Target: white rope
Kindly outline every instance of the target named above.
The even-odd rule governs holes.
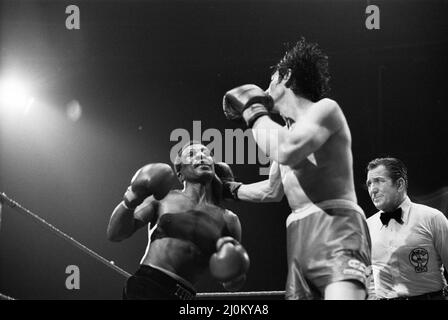
[[[220,292],[202,293],[198,293],[197,296],[198,298],[209,297],[248,297],[255,296],[253,297],[260,296],[273,296],[284,295],[286,291],[253,291],[249,292]]]
[[[67,241],[78,248],[119,273],[126,277],[130,277],[131,274],[122,269],[117,266],[112,262],[99,255],[99,254],[88,248],[76,240],[58,229],[40,217],[29,210],[25,208],[15,201],[11,199],[4,193],[0,193],[0,201],[4,200],[6,204],[12,208],[17,208],[24,212],[33,218],[54,233],[63,239]]]
[[[0,294],[0,300],[17,300],[9,296],[5,295],[1,293]]]
[[[69,236],[40,217],[10,198],[4,193],[0,193],[0,202],[4,202],[12,208],[17,208],[33,218],[58,236],[65,240],[109,267],[126,277],[130,277],[131,274],[120,268],[110,261],[101,256],[92,250],[88,248],[73,238]],[[220,292],[200,293],[196,294],[198,298],[216,297],[240,297],[273,296],[284,295],[286,291],[253,291],[249,292]],[[0,293],[0,299],[11,300],[15,300],[15,299],[4,295]]]

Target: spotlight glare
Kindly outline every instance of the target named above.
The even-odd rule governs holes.
[[[30,96],[28,87],[24,82],[16,78],[8,78],[0,82],[0,107],[6,110],[11,111],[19,112],[21,111],[25,113],[26,109],[29,109],[34,101],[34,99]]]

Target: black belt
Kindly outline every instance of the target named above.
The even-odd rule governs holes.
[[[438,291],[427,293],[421,295],[415,296],[408,296],[392,298],[382,298],[379,300],[430,300],[436,297],[444,297],[448,296],[448,287]]]
[[[167,274],[157,269],[147,265],[140,265],[140,267],[136,273],[136,276],[148,277],[153,280],[157,281],[164,289],[174,296],[181,300],[190,300],[195,299],[196,294],[195,290],[187,286],[173,278]]]

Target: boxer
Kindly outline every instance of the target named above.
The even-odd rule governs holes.
[[[245,281],[250,262],[248,254],[241,244],[241,225],[237,215],[221,206],[219,197],[214,196],[214,188],[222,182],[215,172],[215,166],[220,168],[221,176],[225,181],[232,180],[231,171],[224,163],[215,164],[210,152],[204,145],[192,142],[181,148],[175,162],[175,172],[168,164],[158,163],[148,164],[136,172],[122,200],[113,211],[109,222],[107,234],[110,241],[121,241],[131,236],[139,229],[148,224],[149,238],[146,251],[140,263],[140,267],[127,281],[123,293],[123,299],[185,300],[194,298],[196,294],[195,284],[208,272],[229,291],[239,290]],[[178,183],[177,178],[181,181],[184,189],[178,190],[172,188]]]
[[[287,245],[288,271],[285,299],[366,299],[370,266],[371,243],[364,212],[358,205],[354,186],[350,128],[338,102],[326,97],[329,87],[328,58],[316,44],[306,42],[302,37],[284,56],[275,67],[269,87],[266,91],[253,84],[240,86],[227,92],[223,100],[223,109],[227,118],[233,120],[243,120],[252,131],[256,144],[272,161],[269,178],[252,184],[246,184],[230,181],[224,183],[224,194],[230,198],[256,202],[280,201],[285,195],[292,211],[287,220]],[[269,117],[271,112],[279,113],[287,125],[283,127]]]

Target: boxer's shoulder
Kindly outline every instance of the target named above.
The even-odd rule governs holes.
[[[329,98],[325,98],[313,103],[313,104],[309,111],[315,113],[319,113],[323,115],[334,116],[338,116],[341,112],[342,111],[340,106],[339,105],[336,101]]]
[[[229,210],[225,209],[225,213],[223,214],[223,218],[229,228],[230,227],[231,229],[241,225],[240,222],[239,218],[236,214]],[[237,227],[239,228],[241,227]]]
[[[235,213],[230,210],[226,209],[222,209],[224,210],[224,216],[226,219],[235,220],[233,219],[238,219],[238,217]]]
[[[342,109],[336,101],[328,98],[323,98],[315,103],[309,110],[311,114],[309,115],[311,119],[315,119],[320,125],[325,127],[333,134],[337,133],[345,140],[350,140],[350,135],[349,130],[345,116]]]

